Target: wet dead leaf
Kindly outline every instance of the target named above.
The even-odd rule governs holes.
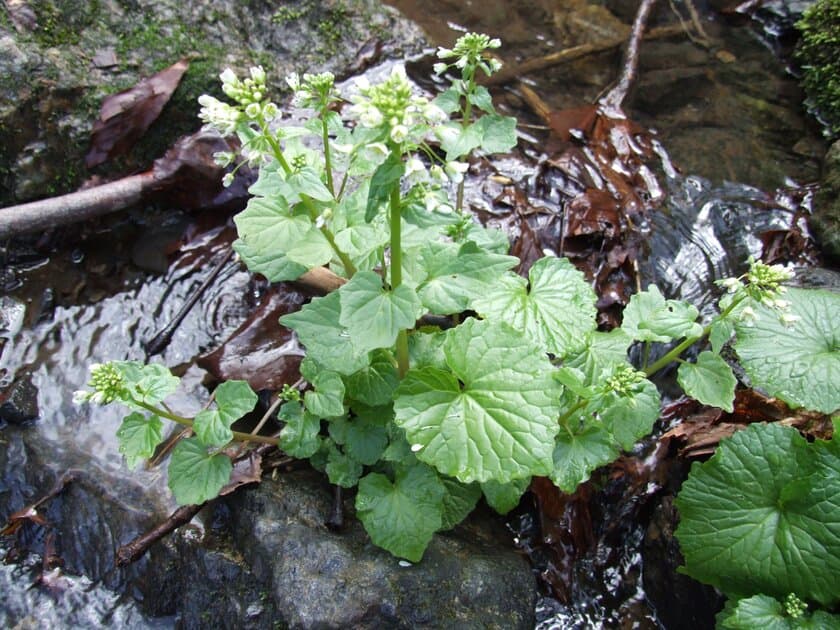
[[[190,63],[185,58],[166,69],[152,76],[142,80],[132,88],[105,98],[101,106],[99,118],[94,125],[91,141],[91,148],[85,160],[87,168],[95,167],[118,155],[126,153],[156,120],[178,86]]]
[[[230,494],[240,487],[252,483],[260,483],[262,472],[262,457],[257,451],[250,451],[248,455],[234,462],[230,480],[219,492],[220,497]]]

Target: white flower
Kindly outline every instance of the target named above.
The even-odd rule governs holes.
[[[250,103],[245,109],[246,116],[252,120],[255,120],[259,118],[261,112],[261,108],[258,103]]]
[[[266,74],[262,66],[250,67],[250,74],[253,80],[257,83],[265,84],[266,78]]]
[[[73,404],[79,405],[89,402],[92,393],[84,390],[78,390],[74,391],[72,399]]]
[[[390,136],[393,142],[400,144],[405,141],[408,136],[409,130],[405,125],[399,124],[391,128]]]
[[[377,127],[382,124],[383,120],[382,114],[376,107],[368,107],[360,114],[359,120],[362,125],[369,128]]]
[[[448,64],[442,62],[438,62],[433,65],[433,70],[436,75],[439,75],[443,73],[447,70],[448,66]]]
[[[455,64],[459,69],[464,69],[466,66],[468,62],[468,57],[464,56],[460,57],[459,57]]]
[[[405,167],[405,175],[406,179],[410,185],[414,185],[428,181],[429,175],[423,162],[415,156],[411,156],[406,162]]]
[[[227,67],[219,76],[221,81],[223,85],[234,85],[238,83],[238,79],[236,75],[231,68]]]
[[[448,184],[449,182],[448,178],[446,174],[442,168],[438,165],[433,165],[430,169],[430,175],[432,179],[437,181],[441,184]]]
[[[420,451],[423,447],[423,445],[418,443],[419,444],[413,444],[411,447],[411,451],[416,453],[416,452]]]
[[[454,124],[450,124],[437,127],[433,130],[435,134],[444,146],[448,144],[454,143],[457,139],[461,132],[461,128]]]
[[[300,89],[301,83],[299,74],[297,72],[293,72],[285,77],[286,84],[294,91],[298,91]]]
[[[498,38],[494,38],[489,41],[487,48],[497,48],[501,47],[501,40]]]
[[[502,62],[497,59],[493,58],[488,61],[492,73],[498,72],[503,66]]]
[[[736,278],[730,277],[720,281],[720,285],[724,287],[729,293],[733,293],[741,286],[741,282]]]
[[[222,180],[222,185],[226,188],[230,186],[233,182],[234,181],[234,177],[233,173],[229,173],[225,174]]]
[[[213,154],[214,163],[220,167],[225,168],[231,164],[235,158],[235,154],[232,152],[217,152]]]
[[[278,116],[279,112],[277,105],[272,102],[264,104],[262,114],[265,121],[271,121]]]
[[[793,326],[800,318],[799,316],[786,312],[781,314],[779,318],[782,324],[788,327]]]
[[[740,317],[742,322],[746,325],[751,326],[757,319],[757,315],[754,310],[750,306],[746,306],[741,312]]]
[[[451,181],[456,184],[463,181],[463,176],[469,168],[468,164],[464,162],[450,161],[445,165],[445,171]]]

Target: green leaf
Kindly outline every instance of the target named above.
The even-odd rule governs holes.
[[[440,480],[447,492],[443,495],[442,512],[442,522],[440,530],[445,531],[453,528],[463,521],[473,510],[482,495],[481,487],[477,484],[463,484],[454,479],[445,477]]]
[[[440,132],[438,136],[441,141],[441,147],[446,153],[446,161],[452,161],[467,155],[474,149],[480,146],[482,141],[482,128],[476,123],[471,124],[464,128],[459,123],[453,122],[443,124],[439,129]]]
[[[306,392],[304,397],[306,409],[313,415],[322,418],[328,418],[340,416],[345,413],[344,402],[345,388],[341,377],[335,372],[325,370],[317,372],[312,382],[314,389]]]
[[[737,336],[735,347],[741,362],[754,385],[794,406],[830,413],[840,409],[840,318],[840,295],[827,291],[790,288],[785,297],[790,303],[789,314],[799,318],[791,328],[783,324],[778,311],[759,305],[755,306],[757,319],[751,326],[741,322],[736,324]]]
[[[715,354],[719,354],[725,345],[732,337],[735,330],[735,325],[729,317],[722,319],[716,319],[712,322],[709,337],[712,350]]]
[[[484,297],[474,300],[474,308],[484,318],[504,321],[522,332],[542,349],[561,358],[581,350],[587,337],[595,328],[595,306],[596,296],[579,271],[566,259],[547,257],[535,262],[529,273],[530,290],[522,278],[515,275],[502,276],[497,284],[489,287]]]
[[[492,480],[479,484],[489,506],[495,510],[498,514],[506,514],[519,505],[522,495],[530,487],[531,477],[527,477],[506,483],[499,483]]]
[[[384,475],[372,472],[360,480],[355,504],[358,516],[374,543],[396,556],[418,563],[433,535],[442,525],[442,506],[445,489],[433,470],[424,465],[415,465],[403,471],[398,469],[393,483]]]
[[[457,89],[450,87],[433,99],[433,103],[445,112],[449,114],[459,110],[461,105],[460,101],[461,95]]]
[[[472,105],[489,114],[495,114],[495,109],[492,101],[492,97],[486,87],[482,86],[477,86],[472,94],[468,97]]]
[[[328,456],[325,471],[327,473],[330,483],[346,488],[353,488],[358,482],[363,470],[362,464],[353,458],[339,450],[335,445],[331,445]]]
[[[585,348],[577,354],[567,357],[563,364],[566,367],[579,369],[590,384],[600,381],[603,375],[611,373],[616,366],[627,364],[627,351],[633,340],[623,329],[619,328],[608,332],[593,331],[589,336]]]
[[[168,470],[168,484],[179,505],[198,505],[216,497],[221,489],[229,482],[232,466],[230,458],[222,453],[208,454],[206,447],[196,438],[181,439],[173,450]]]
[[[621,394],[617,392],[610,392],[590,403],[586,410],[594,409],[610,433],[624,450],[631,450],[637,441],[651,432],[653,425],[660,415],[660,395],[655,385],[647,379],[643,379],[634,388],[632,394]]]
[[[472,319],[446,333],[444,352],[449,371],[431,367],[410,370],[399,387],[394,405],[396,424],[405,429],[407,438],[418,459],[436,467],[441,473],[455,477],[465,483],[494,479],[502,483],[537,474],[548,474],[552,467],[553,438],[558,429],[559,398],[563,388],[551,376],[552,367],[548,360],[520,334],[503,324]]]
[[[386,290],[382,285],[382,279],[374,272],[357,272],[352,279],[339,290],[341,308],[340,322],[350,333],[353,345],[358,349],[365,352],[378,348],[387,348],[393,345],[400,330],[412,328],[422,313],[422,305],[414,290],[404,285],[392,290]]]
[[[818,611],[795,618],[786,614],[782,603],[771,597],[764,595],[756,595],[748,598],[727,602],[726,608],[717,615],[717,627],[723,630],[754,630],[758,628],[765,630],[827,630],[840,628],[840,616],[830,614],[823,611]]]
[[[319,363],[341,374],[351,374],[363,368],[368,362],[368,354],[357,349],[351,341],[351,335],[340,322],[341,307],[339,293],[335,291],[322,298],[314,298],[299,311],[279,318],[281,324],[295,330],[301,342],[307,349],[307,353]]]
[[[307,271],[307,267],[293,262],[287,258],[285,254],[275,249],[268,249],[254,245],[241,239],[237,239],[233,244],[233,248],[241,258],[251,272],[263,275],[271,282],[276,282],[296,280]]]
[[[181,380],[174,376],[167,367],[157,364],[145,364],[135,361],[114,361],[110,363],[122,374],[125,385],[119,398],[127,406],[145,411],[142,407],[138,407],[135,401],[151,405],[157,405],[176,390]]]
[[[368,197],[366,206],[365,219],[368,222],[372,221],[379,211],[381,206],[388,203],[391,193],[395,186],[398,186],[405,169],[404,165],[396,153],[392,153],[376,170],[371,178]]]
[[[285,424],[279,435],[279,446],[286,454],[296,458],[304,459],[312,456],[320,449],[320,442],[319,436],[320,428],[320,419],[305,411],[299,402],[287,402],[282,405],[278,414],[279,420]]]
[[[207,446],[223,446],[229,443],[234,437],[230,427],[235,421],[252,411],[257,401],[257,397],[246,381],[228,381],[219,385],[214,392],[217,409],[207,409],[200,412],[195,416],[193,430],[200,441]]]
[[[429,366],[438,368],[442,370],[446,370],[446,362],[443,347],[444,341],[446,337],[446,332],[434,329],[433,332],[424,332],[420,331],[414,332],[409,335],[409,347],[410,365],[416,368],[420,368]]]
[[[116,433],[119,443],[119,450],[126,458],[128,468],[132,469],[141,461],[151,458],[155,449],[162,439],[162,431],[163,423],[157,415],[145,415],[137,412],[133,412],[125,417],[120,427]]]
[[[352,399],[373,407],[390,403],[394,393],[399,383],[399,379],[396,367],[389,353],[381,350],[373,350],[370,364],[361,370],[345,377],[346,391],[348,396]]]
[[[796,430],[775,424],[765,425],[753,424],[721,443],[715,455],[704,464],[695,463],[676,501],[681,517],[676,533],[685,558],[685,571],[694,578],[713,585],[725,592],[746,596],[762,592],[780,599],[791,593],[830,607],[840,601],[836,579],[840,572],[840,452],[839,441],[807,443]]]
[[[501,274],[517,265],[519,261],[516,257],[497,254],[482,250],[473,242],[469,242],[459,247],[452,243],[427,243],[420,253],[421,263],[426,270],[428,276],[420,285],[417,290],[424,307],[432,313],[444,315],[462,312],[470,308],[474,299],[481,297],[491,283]]]
[[[496,115],[485,115],[476,124],[481,138],[480,145],[483,151],[490,153],[504,153],[509,151],[517,144],[516,127],[516,118]]]
[[[273,275],[289,271],[288,263],[293,263],[311,268],[323,265],[331,259],[333,252],[327,240],[313,224],[308,215],[302,210],[292,211],[283,198],[268,199],[256,196],[250,200],[245,210],[234,218],[239,236],[235,249],[242,255],[251,270],[258,273],[266,272]]]
[[[553,456],[554,462],[554,469],[550,476],[553,483],[563,492],[572,493],[582,483],[588,480],[594,470],[615,460],[620,454],[615,441],[606,429],[596,426],[588,426],[578,433],[571,435],[563,429],[558,433]]]
[[[333,195],[321,180],[318,174],[310,167],[305,167],[291,174],[287,179],[287,183],[291,186],[294,191],[300,195],[305,195],[315,200],[325,202],[335,201]]]
[[[678,369],[678,382],[688,396],[704,404],[719,407],[729,412],[733,412],[733,405],[737,381],[729,365],[718,355],[708,351],[703,351],[697,358],[695,363],[682,362]]]
[[[635,339],[641,341],[666,342],[684,337],[701,337],[703,328],[695,322],[699,313],[694,306],[682,301],[666,300],[655,285],[649,285],[648,290],[633,295],[623,314],[622,329]]]
[[[390,406],[373,408],[361,406],[354,407],[355,417],[344,421],[343,442],[345,451],[357,461],[364,465],[372,465],[378,462],[388,444],[388,436],[386,424],[394,416]]]

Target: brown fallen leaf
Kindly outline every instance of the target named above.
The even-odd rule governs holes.
[[[91,141],[91,148],[85,160],[86,167],[91,168],[101,164],[114,157],[126,153],[143,135],[157,118],[179,84],[181,79],[189,66],[188,60],[182,59],[166,69],[152,76],[142,80],[130,89],[106,97],[101,106],[99,118],[94,125]]]

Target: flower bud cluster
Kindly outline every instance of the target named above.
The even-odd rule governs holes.
[[[235,104],[226,103],[206,94],[199,97],[198,102],[202,107],[198,116],[202,121],[214,127],[224,135],[232,134],[240,122],[267,122],[274,119],[278,114],[277,105],[267,99],[266,75],[262,67],[252,67],[248,78],[241,81],[229,67],[221,73],[222,89],[227,96],[235,101]]]
[[[94,391],[86,391],[82,390],[74,392],[73,401],[77,403],[90,402],[102,405],[107,404],[120,397],[126,385],[124,377],[120,370],[112,362],[103,364],[94,364],[90,366],[91,375],[88,384]]]
[[[739,300],[746,298],[778,311],[780,321],[787,326],[792,325],[800,318],[789,312],[790,302],[781,298],[787,289],[782,283],[792,278],[793,272],[781,265],[768,265],[750,256],[748,260],[750,267],[747,273],[737,278],[732,277],[717,281],[718,285],[723,287],[730,294],[728,303],[735,299]],[[757,321],[758,315],[749,303],[740,310],[740,320],[749,326]],[[726,304],[722,302],[722,308]]]
[[[605,379],[604,385],[607,391],[612,391],[622,396],[631,396],[637,391],[637,387],[645,378],[645,374],[629,366],[620,366],[616,368],[612,375]]]
[[[785,598],[783,604],[786,615],[794,619],[798,619],[802,617],[808,609],[807,604],[803,601],[794,593],[790,593]]]
[[[335,78],[333,74],[328,72],[317,74],[304,74],[302,78],[297,73],[293,73],[286,77],[286,82],[294,92],[293,103],[296,107],[310,108],[322,111],[332,103],[339,100],[338,93],[334,86]]]
[[[419,142],[425,134],[428,126],[435,126],[447,120],[448,116],[438,107],[428,101],[425,97],[413,95],[409,81],[402,66],[396,66],[385,81],[372,86],[364,77],[355,82],[359,93],[349,98],[353,103],[349,111],[364,127],[373,128],[383,127],[387,130],[389,139],[396,144],[402,144],[408,141]]]
[[[485,54],[488,49],[495,49],[501,47],[501,41],[497,38],[492,39],[485,34],[467,33],[459,38],[452,49],[440,47],[437,52],[438,59],[454,59],[454,62],[439,62],[434,65],[434,72],[439,75],[443,73],[452,65],[461,70],[465,76],[472,76],[476,68],[481,69],[488,77],[498,71],[502,65],[500,61]]]

